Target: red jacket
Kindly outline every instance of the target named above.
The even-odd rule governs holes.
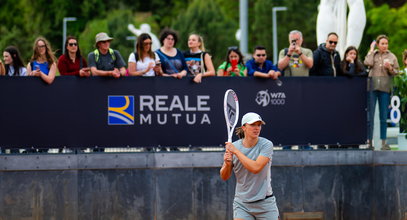
[[[66,55],[64,54],[60,56],[58,60],[58,68],[61,76],[62,75],[74,75],[79,76],[80,65],[80,61],[78,57],[76,57],[75,62],[75,63],[68,57],[64,56]],[[82,56],[82,68],[87,67],[87,63],[85,59]]]

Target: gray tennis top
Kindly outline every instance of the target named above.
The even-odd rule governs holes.
[[[260,137],[257,143],[254,147],[248,148],[244,147],[242,143],[242,139],[237,141],[233,142],[234,146],[250,159],[255,160],[261,155],[270,158],[270,160],[264,168],[260,172],[256,174],[252,173],[245,168],[235,155],[233,158],[233,168],[236,178],[236,182],[235,199],[245,202],[251,202],[259,200],[265,199],[265,197],[273,194],[271,183],[271,170],[270,170],[272,161],[273,147],[273,143],[265,138]]]

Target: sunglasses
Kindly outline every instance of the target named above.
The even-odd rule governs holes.
[[[152,42],[146,42],[142,44],[145,45],[143,46],[152,45]]]
[[[336,41],[329,41],[330,44],[335,44],[336,46],[338,42]]]
[[[265,57],[267,55],[265,54],[258,54],[255,56],[260,57]]]
[[[229,49],[227,50],[238,50],[238,47],[236,46],[232,46],[227,48]]]
[[[68,43],[68,45],[72,47],[73,46],[77,46],[79,44],[75,43]]]

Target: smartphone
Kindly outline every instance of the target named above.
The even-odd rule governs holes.
[[[238,60],[237,59],[233,59],[232,58],[231,63],[232,70],[235,70],[237,68]]]

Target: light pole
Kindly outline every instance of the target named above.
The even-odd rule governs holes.
[[[278,61],[278,54],[277,56],[278,51],[277,34],[277,11],[286,11],[287,9],[287,7],[273,7],[272,10],[273,28],[273,63],[275,63],[275,65]]]
[[[239,15],[240,31],[240,51],[244,54],[242,55],[246,56],[248,52],[248,0],[240,0],[239,7],[240,17]]]
[[[66,23],[69,21],[75,21],[77,20],[76,17],[64,17],[63,20],[63,34],[62,47],[63,55],[65,52],[65,47],[64,43],[65,45],[66,35]]]

